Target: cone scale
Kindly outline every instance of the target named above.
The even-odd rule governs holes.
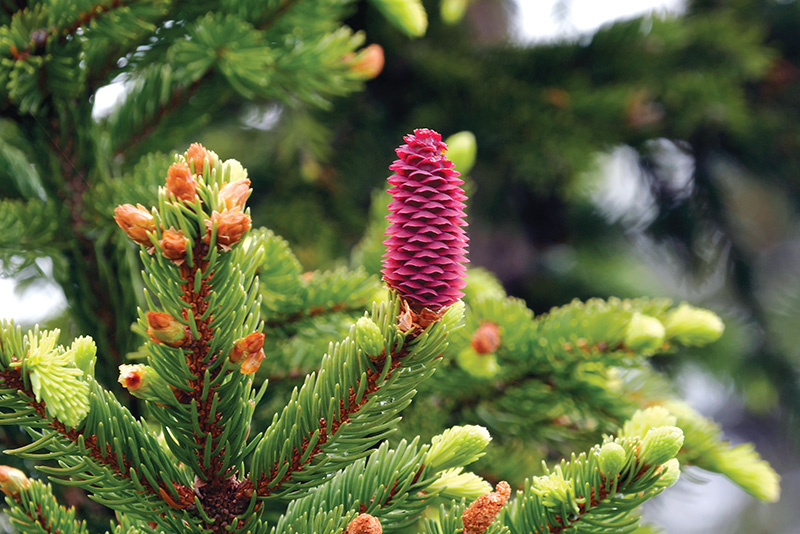
[[[417,312],[426,308],[436,312],[451,305],[464,295],[461,290],[465,287],[467,238],[464,206],[466,195],[461,187],[463,183],[453,165],[444,155],[447,148],[437,132],[427,129],[416,129],[413,134],[404,137],[405,144],[395,150],[399,158],[388,168],[395,173],[388,178],[392,200],[389,205],[389,222],[382,272],[385,283],[395,291]]]

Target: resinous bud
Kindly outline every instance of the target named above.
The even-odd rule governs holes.
[[[259,368],[265,356],[263,349],[256,352],[248,352],[242,360],[240,371],[243,374],[247,375],[255,373]]]
[[[21,470],[5,465],[0,465],[0,489],[7,495],[17,495],[22,491],[30,487],[30,481],[27,477]]]
[[[179,262],[185,258],[186,254],[187,239],[184,235],[182,231],[173,229],[163,231],[162,238],[159,243],[163,255],[168,259]]]
[[[251,217],[244,212],[237,206],[230,209],[226,209],[221,212],[213,211],[210,219],[205,221],[207,231],[203,239],[205,243],[210,244],[212,234],[214,226],[216,225],[216,243],[222,250],[229,250],[235,244],[239,242],[251,226]]]
[[[641,440],[639,454],[639,459],[649,466],[660,465],[675,457],[675,456],[683,445],[684,437],[683,431],[679,428],[674,426],[663,426],[650,429]]]
[[[202,175],[204,171],[204,164],[205,160],[209,160],[209,166],[211,166],[213,160],[210,153],[208,151],[201,143],[192,143],[185,154],[185,156],[187,163],[193,170],[194,174]]]
[[[646,354],[650,354],[658,350],[664,343],[666,331],[664,326],[657,318],[636,312],[631,318],[627,326],[625,336],[625,345],[633,351]]]
[[[253,190],[250,187],[251,181],[246,178],[234,181],[226,184],[220,189],[219,198],[226,209],[230,209],[237,207],[241,209],[244,208],[247,199]]]
[[[664,324],[666,329],[666,339],[673,339],[686,346],[700,346],[708,344],[720,338],[724,330],[724,325],[721,319],[714,313],[708,310],[694,307],[686,303],[682,303],[676,308],[670,311],[666,316]]]
[[[114,218],[117,223],[130,239],[139,244],[147,246],[152,245],[148,234],[156,231],[154,217],[141,205],[134,206],[130,204],[123,204],[115,207],[115,214]]]
[[[165,344],[172,347],[179,347],[188,342],[191,336],[187,327],[167,313],[149,311],[147,315],[148,328],[147,332],[151,340],[158,344]]]
[[[369,80],[378,76],[383,69],[385,60],[383,48],[377,44],[370,44],[364,48],[355,55],[353,62],[350,67],[350,72],[356,76],[359,80]]]
[[[489,354],[497,351],[501,344],[500,328],[496,323],[487,321],[482,323],[474,332],[471,341],[471,347],[479,354]]]
[[[170,389],[165,380],[150,366],[142,364],[124,364],[119,366],[119,372],[118,382],[124,387],[133,395],[141,399],[154,401],[159,399],[159,393],[164,394]]]
[[[365,316],[358,319],[355,326],[355,340],[358,347],[369,357],[374,360],[379,358],[384,352],[384,337],[379,327],[371,318]]]
[[[237,363],[245,357],[247,353],[254,353],[262,350],[265,338],[265,334],[260,332],[253,332],[235,342],[229,358],[232,363]]]
[[[168,195],[174,195],[175,198],[186,202],[194,202],[197,192],[197,183],[193,176],[191,171],[186,163],[174,163],[169,167],[166,180],[166,190]]]

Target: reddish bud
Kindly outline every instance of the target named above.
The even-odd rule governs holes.
[[[196,196],[197,184],[187,164],[183,163],[175,163],[169,166],[166,183],[166,189],[168,194],[173,195],[178,199],[187,202],[193,202]]]
[[[186,253],[186,248],[187,240],[182,231],[171,229],[163,231],[162,238],[159,242],[163,255],[170,260],[184,260]]]
[[[229,250],[231,246],[240,241],[243,236],[251,227],[251,220],[250,216],[242,212],[238,206],[231,209],[226,209],[221,212],[214,211],[210,220],[206,220],[207,234],[202,238],[205,243],[210,244],[211,237],[214,225],[216,224],[217,230],[217,234],[216,243],[224,250]]]
[[[389,191],[393,198],[389,205],[389,219],[391,223],[386,233],[389,237],[383,242],[387,250],[384,256],[382,273],[387,285],[417,309],[426,307],[435,312],[450,305],[464,295],[461,291],[465,286],[467,237],[464,228],[464,202],[466,195],[461,187],[463,183],[453,165],[444,155],[446,147],[438,133],[427,129],[419,129],[404,138],[407,143],[396,150],[399,157],[389,168],[396,173],[387,179],[392,186]]]
[[[242,179],[224,185],[220,190],[219,197],[227,209],[230,209],[235,207],[244,208],[245,203],[251,192],[250,183],[251,183],[249,179]]]
[[[0,489],[7,495],[13,496],[30,487],[30,481],[24,473],[18,469],[4,465],[0,465]]]
[[[187,151],[186,150],[185,157],[187,162],[195,174],[202,175],[204,168],[204,161],[208,159],[210,167],[213,161],[210,154],[202,144],[198,143],[192,143]]]
[[[362,513],[355,517],[349,524],[344,534],[382,534],[382,526],[378,518],[366,513]]]
[[[166,313],[156,312],[147,312],[147,320],[149,328],[147,332],[153,342],[160,344],[162,343],[174,347],[180,347],[190,340],[190,334],[188,328]]]
[[[254,353],[262,350],[265,337],[265,334],[258,332],[254,332],[235,342],[234,347],[229,357],[230,361],[234,363],[239,362],[248,353]]]
[[[144,370],[142,365],[130,365],[124,364],[119,366],[120,372],[118,382],[125,388],[131,391],[135,391],[141,388],[143,381]]]
[[[355,74],[359,79],[368,80],[377,77],[383,69],[385,61],[384,52],[383,48],[377,44],[371,44],[361,50],[355,57],[350,69],[351,73]]]
[[[124,204],[116,207],[114,219],[117,223],[128,236],[131,239],[137,243],[144,245],[152,245],[147,233],[155,232],[155,222],[153,217],[144,207],[139,204],[135,207],[130,204]]]
[[[494,520],[502,507],[507,501],[510,496],[510,485],[505,481],[500,481],[496,487],[496,491],[482,495],[471,504],[463,513],[462,518],[464,527],[463,534],[483,534],[488,528]]]
[[[501,339],[498,325],[492,322],[484,322],[474,331],[471,341],[471,345],[474,351],[479,354],[490,354],[496,352],[501,344]]]
[[[242,361],[241,366],[241,373],[247,375],[252,374],[256,372],[260,366],[261,361],[266,357],[262,349],[257,352],[248,352]]]

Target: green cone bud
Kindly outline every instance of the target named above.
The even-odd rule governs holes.
[[[612,479],[620,473],[625,465],[626,459],[626,451],[622,446],[614,442],[610,442],[603,445],[596,454],[601,474],[607,479]]]
[[[445,140],[447,147],[447,158],[454,163],[455,168],[462,176],[466,176],[472,169],[476,161],[477,147],[476,139],[473,133],[469,131],[463,131],[452,135]],[[466,0],[459,0],[463,2]]]
[[[625,345],[633,351],[645,354],[651,354],[659,349],[664,343],[666,331],[664,325],[656,318],[639,313],[635,313],[628,324],[625,335]]]
[[[656,484],[657,487],[669,487],[675,484],[680,477],[681,472],[680,469],[680,462],[675,458],[673,458],[661,465],[661,475]]]
[[[672,339],[686,346],[700,346],[708,344],[719,339],[724,330],[724,325],[721,319],[714,313],[708,310],[696,308],[686,303],[682,304],[668,313],[664,321],[667,339]]]
[[[368,356],[372,359],[378,359],[384,352],[384,337],[378,325],[370,318],[365,316],[358,319],[355,326],[355,340],[358,347]]]
[[[485,427],[475,425],[457,426],[447,429],[443,433],[433,437],[431,441],[431,447],[423,462],[434,471],[438,471],[455,467],[459,467],[474,462],[483,455],[483,451],[491,440],[491,436]]]
[[[500,369],[495,354],[479,354],[470,346],[459,352],[456,358],[458,365],[468,373],[477,378],[489,379],[497,375]]]
[[[683,432],[680,428],[673,426],[662,426],[649,430],[640,443],[639,459],[646,464],[651,466],[660,465],[675,457],[683,444],[684,438]]]

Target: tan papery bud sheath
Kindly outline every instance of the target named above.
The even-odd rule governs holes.
[[[155,222],[153,216],[141,205],[134,206],[130,204],[123,204],[116,207],[114,219],[123,231],[135,242],[146,246],[152,244],[147,234],[155,231]]]

